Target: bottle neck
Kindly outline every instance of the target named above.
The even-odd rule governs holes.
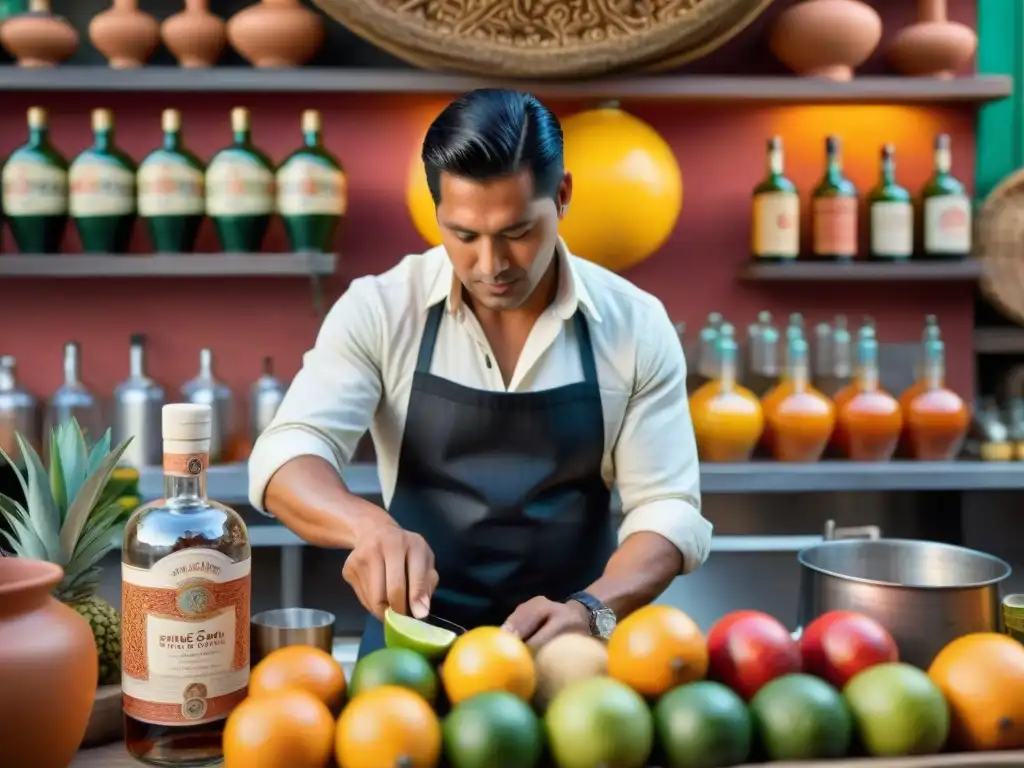
[[[187,505],[206,498],[206,472],[209,461],[210,440],[196,441],[164,440],[164,494],[167,502]]]
[[[28,142],[30,146],[39,147],[48,143],[48,128],[45,126],[39,126],[35,127],[30,127],[28,135]]]
[[[304,145],[308,148],[318,148],[321,144],[321,136],[319,131],[315,130],[303,131]]]
[[[64,380],[65,385],[76,385],[79,379],[78,370],[78,352],[76,347],[69,347],[65,350],[64,363]]]
[[[240,146],[248,146],[251,142],[251,128],[246,128],[233,131],[233,140],[235,145]]]
[[[936,175],[946,175],[950,172],[951,164],[951,154],[949,148],[939,147],[934,152],[934,166]]]
[[[877,353],[873,352],[862,353],[858,372],[859,390],[867,392],[872,392],[877,390],[879,386],[879,371],[878,366]]]
[[[944,388],[945,384],[945,371],[944,362],[941,356],[936,356],[926,360],[924,367],[924,382],[927,390],[936,390]]]
[[[163,139],[163,149],[173,152],[178,151],[181,145],[180,131],[165,131]]]
[[[895,160],[891,157],[886,157],[882,159],[881,168],[881,181],[884,186],[891,186],[895,184]]]
[[[141,378],[145,376],[145,362],[144,347],[136,344],[130,347],[129,371],[132,378]]]
[[[826,163],[826,176],[830,179],[836,180],[842,178],[843,172],[843,168],[842,159],[838,152],[831,152],[827,154]]]
[[[789,368],[789,380],[794,392],[802,392],[807,391],[809,379],[809,373],[806,359],[797,359],[792,362]]]
[[[99,151],[107,153],[114,144],[114,132],[113,128],[108,128],[94,131],[94,148]]]
[[[768,150],[767,161],[767,171],[770,176],[781,176],[784,171],[784,162],[782,148],[773,148]]]
[[[6,366],[0,365],[0,390],[7,391],[14,390],[16,387],[16,382],[13,370]]]

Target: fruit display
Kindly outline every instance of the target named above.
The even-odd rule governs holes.
[[[294,646],[274,651],[253,668],[248,697],[230,716],[224,734],[225,768],[618,768],[725,768],[760,761],[906,757],[960,750],[1024,749],[1024,646],[1008,636],[984,633],[964,636],[947,645],[927,672],[903,662],[889,631],[870,618],[851,611],[828,612],[802,630],[799,641],[774,617],[747,609],[723,616],[705,636],[691,618],[677,608],[654,604],[623,618],[607,642],[581,635],[563,635],[534,650],[500,627],[479,627],[457,635],[439,655],[437,627],[406,617],[393,618],[388,646],[358,660],[346,688],[339,663],[316,647]]]

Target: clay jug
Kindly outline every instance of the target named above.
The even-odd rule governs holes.
[[[300,66],[308,62],[319,50],[324,38],[323,20],[320,15],[304,7],[296,0],[263,0],[240,11],[229,20],[227,28],[228,39],[234,49],[244,58],[256,67],[267,68]]]
[[[932,76],[945,79],[951,78],[969,62],[977,47],[977,35],[969,26],[947,20],[947,0],[918,0],[918,22],[902,29],[894,38],[888,50],[888,60],[891,66],[903,74],[913,76]]]
[[[208,10],[208,0],[185,0],[185,9],[165,20],[162,25],[161,32],[163,42],[184,68],[196,68],[209,67],[216,64],[226,43],[225,22]]]
[[[8,53],[16,59],[18,65],[24,67],[47,67],[59,65],[71,57],[77,48],[79,40],[78,32],[63,18],[50,13],[50,0],[31,0],[28,12],[11,16],[0,25],[0,43]]]
[[[114,0],[111,8],[95,16],[89,24],[89,35],[94,47],[107,58],[111,67],[118,69],[140,67],[152,56],[159,42],[160,25],[153,16],[139,10],[137,0]]]
[[[781,13],[775,23],[770,36],[770,47],[775,56],[790,69],[800,75],[820,77],[838,81],[850,81],[853,76],[853,70],[865,61],[877,47],[882,35],[882,21],[877,12],[861,0],[804,0]]]
[[[96,646],[88,623],[77,612],[54,599],[50,594],[63,577],[63,570],[55,564],[22,558],[0,557],[0,678],[3,682],[3,693],[0,697],[0,763],[6,766],[22,766],[36,768],[66,768],[71,763],[86,730],[97,688],[98,667]]]

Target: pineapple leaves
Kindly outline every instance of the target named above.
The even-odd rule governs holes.
[[[89,519],[77,543],[71,564],[75,565],[81,553],[92,546],[97,540],[109,533],[113,536],[113,529],[131,514],[118,501],[104,506],[97,506],[95,512]]]
[[[75,499],[89,474],[89,454],[85,439],[77,420],[72,418],[71,420],[61,423],[55,431],[53,441],[57,443],[62,467],[64,473],[65,493],[65,499],[70,500]]]
[[[67,488],[65,482],[65,474],[58,446],[58,440],[50,440],[50,459],[49,478],[52,495],[61,517],[62,523],[67,509]]]
[[[40,458],[34,449],[20,434],[16,434],[17,444],[25,462],[27,480],[26,507],[29,513],[27,522],[31,525],[44,547],[47,554],[46,559],[63,566],[67,562],[61,558],[61,514],[54,499],[48,477]]]
[[[27,513],[16,501],[0,493],[0,512],[11,529],[11,534],[0,529],[0,534],[9,544],[13,552],[19,556],[32,559],[44,560],[48,559],[46,547],[32,528],[26,524]]]
[[[110,453],[111,447],[111,431],[109,428],[104,434],[94,445],[88,457],[87,470],[89,476],[98,470],[104,458]]]

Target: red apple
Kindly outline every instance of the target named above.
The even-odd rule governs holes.
[[[898,647],[889,632],[874,619],[856,612],[836,610],[822,615],[805,628],[800,640],[800,647],[805,672],[820,677],[840,690],[856,674],[874,665],[898,661]]]
[[[707,637],[709,653],[709,678],[722,683],[749,701],[765,684],[783,675],[800,672],[802,668],[799,646],[790,633],[778,620],[762,612],[747,610],[728,614],[713,626]]]

